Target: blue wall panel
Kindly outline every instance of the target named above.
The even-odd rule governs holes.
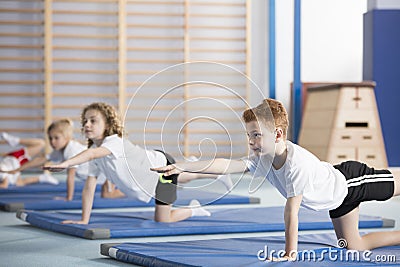
[[[400,166],[400,122],[399,118],[400,114],[400,10],[373,10],[364,14],[364,51],[363,74],[363,79],[375,81],[377,84],[375,92],[379,111],[389,166]]]

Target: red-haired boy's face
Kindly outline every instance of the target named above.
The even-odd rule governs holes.
[[[274,153],[275,147],[275,137],[274,132],[268,129],[263,125],[257,121],[246,122],[246,130],[248,138],[248,142],[250,150],[257,156],[260,156],[268,154]]]

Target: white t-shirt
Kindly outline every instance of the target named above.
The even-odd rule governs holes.
[[[130,197],[135,198],[144,202],[149,202],[155,194],[155,190],[159,177],[158,173],[149,170],[152,167],[166,166],[167,161],[164,154],[157,151],[147,150],[131,143],[129,140],[123,139],[115,135],[105,137],[101,146],[109,150],[111,154],[107,156],[90,161],[89,166],[89,176],[97,176],[102,173],[125,194]],[[96,148],[96,145],[91,146]]]
[[[53,150],[48,156],[47,154],[47,159],[51,161],[56,163],[58,162],[62,162],[71,158],[75,156],[83,151],[87,149],[87,147],[78,142],[74,140],[70,140],[64,150]],[[76,172],[75,174],[76,178],[80,179],[81,180],[86,180],[88,176],[89,172],[89,163],[81,163],[83,164],[73,166],[70,168],[76,168]],[[104,183],[106,179],[105,178],[104,176],[99,177],[99,178],[97,182],[100,183]]]
[[[258,164],[259,158],[254,156],[245,160],[247,167],[256,177],[263,176],[286,198],[293,197],[299,195],[303,195],[301,206],[317,211],[322,210],[331,210],[337,208],[343,201],[347,194],[347,184],[344,175],[329,163],[320,161],[317,157],[305,149],[289,141],[286,141],[287,149],[287,157],[283,166],[277,170],[272,167],[272,164]]]

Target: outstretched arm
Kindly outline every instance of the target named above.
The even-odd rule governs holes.
[[[110,152],[107,148],[102,147],[98,147],[96,148],[90,148],[67,160],[59,164],[45,165],[42,169],[53,171],[61,171],[70,167],[84,163],[94,159],[101,158],[111,154],[111,150]]]
[[[182,173],[182,172],[199,173],[208,174],[212,174],[219,175],[217,174],[239,173],[247,171],[247,167],[244,161],[240,160],[234,160],[219,158],[207,161],[189,162],[173,164],[167,166],[155,168],[151,168],[151,170],[156,171],[160,173],[164,173],[165,176]]]

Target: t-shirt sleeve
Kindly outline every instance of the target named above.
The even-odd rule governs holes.
[[[97,165],[95,161],[97,160],[92,160],[89,162],[88,175],[88,176],[92,176],[96,177],[100,176],[100,170]]]
[[[63,161],[63,157],[60,151],[53,150],[51,153],[46,155],[46,159],[49,161],[54,162],[56,163],[61,162]]]
[[[75,149],[74,151],[73,146],[73,144],[69,144],[65,149],[64,152],[63,157],[64,155],[64,160],[67,160],[77,155],[78,154],[79,154],[77,150]],[[75,166],[71,166],[70,168],[76,168],[80,165],[73,165]]]
[[[115,158],[122,158],[123,156],[123,143],[122,138],[116,137],[118,136],[114,136],[112,137],[106,138],[102,144],[101,147],[108,149]]]

